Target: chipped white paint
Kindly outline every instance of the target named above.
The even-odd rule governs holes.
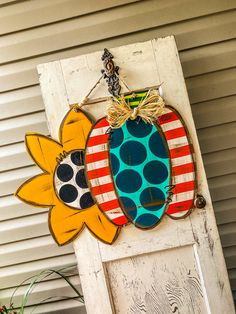
[[[132,313],[165,314],[174,313],[234,314],[232,298],[225,265],[203,165],[182,71],[175,43],[173,36],[161,39],[120,47],[111,50],[115,57],[115,61],[121,68],[121,75],[132,89],[138,89],[159,84],[164,81],[163,88],[164,98],[168,104],[173,106],[180,112],[187,124],[192,138],[196,154],[197,171],[199,186],[198,191],[204,195],[207,201],[206,209],[196,209],[187,219],[176,221],[165,217],[158,227],[149,231],[142,231],[131,225],[124,228],[115,244],[110,246],[97,242],[86,229],[74,243],[75,251],[88,314]],[[81,100],[100,75],[101,63],[100,59],[102,52],[92,54],[41,65],[38,69],[41,76],[40,81],[50,129],[53,136],[56,136],[59,124],[70,104]],[[103,116],[105,107],[104,101],[85,108],[96,118]],[[104,81],[92,95],[93,100],[107,95],[106,87]]]

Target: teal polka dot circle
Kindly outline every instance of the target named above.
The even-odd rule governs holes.
[[[169,155],[162,135],[157,127],[153,125],[145,123],[138,118],[135,120],[128,120],[121,128],[112,130],[110,141],[110,158],[111,168],[116,189],[123,209],[126,216],[139,228],[145,229],[154,227],[161,219],[165,211],[168,192],[168,187],[170,184],[170,170]]]

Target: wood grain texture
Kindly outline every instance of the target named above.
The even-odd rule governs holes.
[[[195,210],[190,217],[182,221],[172,221],[166,217],[159,227],[151,231],[141,232],[131,226],[125,228],[116,243],[111,247],[95,242],[86,231],[74,242],[88,313],[104,313],[104,306],[109,306],[106,313],[112,313],[114,304],[117,312],[124,306],[130,307],[131,303],[121,304],[111,300],[107,277],[112,271],[117,274],[117,280],[110,285],[116,286],[120,280],[127,278],[129,274],[134,274],[133,280],[138,282],[138,291],[142,285],[134,271],[133,262],[127,267],[122,264],[126,258],[145,260],[144,254],[147,254],[153,264],[155,259],[150,258],[165,251],[167,259],[172,260],[170,248],[177,250],[184,246],[191,248],[187,254],[191,254],[190,263],[197,273],[197,281],[201,284],[194,285],[198,294],[201,289],[202,296],[200,303],[194,304],[198,313],[233,313],[233,308],[231,294],[226,272],[225,264],[220,243],[208,189],[200,151],[187,94],[175,44],[173,37],[166,38],[117,48],[111,50],[122,69],[121,74],[132,89],[142,88],[155,85],[164,81],[163,87],[164,97],[169,105],[173,105],[183,117],[191,134],[195,148],[198,173],[199,192],[203,193],[207,200],[207,206],[205,210]],[[42,76],[47,78],[42,84],[42,89],[47,109],[53,116],[48,118],[51,130],[54,135],[57,128],[57,121],[56,117],[60,118],[63,113],[62,104],[52,110],[55,99],[62,99],[66,97],[69,103],[77,102],[83,98],[89,88],[98,78],[100,69],[97,62],[100,58],[101,52],[60,61],[61,71],[58,63],[54,63],[41,67]],[[94,117],[100,118],[104,111],[104,102],[97,105],[86,107]],[[93,100],[107,94],[103,83],[92,95]],[[157,293],[154,299],[150,298],[150,309],[155,309]],[[111,265],[117,265],[118,269],[126,269],[118,275],[116,269]],[[139,65],[144,62],[147,66],[144,73]],[[110,266],[105,272],[104,267],[108,261]],[[160,272],[159,277],[161,283],[164,279]],[[182,264],[177,262],[180,273]],[[99,298],[93,298],[99,290]],[[211,277],[207,274],[211,268]],[[193,305],[191,299],[187,304]],[[56,89],[53,93],[50,87]],[[126,289],[118,292],[125,293]],[[181,280],[179,274],[177,280]]]
[[[132,257],[117,261],[113,261],[106,264],[108,274],[116,311],[116,313],[139,314],[148,313],[146,314],[199,313],[209,313],[205,303],[203,290],[200,276],[198,266],[195,259],[194,251],[192,246],[186,246],[177,248],[140,256]]]

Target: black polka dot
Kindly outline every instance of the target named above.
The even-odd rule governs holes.
[[[83,194],[80,198],[80,205],[81,209],[84,209],[90,207],[94,204],[94,201],[90,193],[91,192],[87,192]]]
[[[64,182],[66,182],[72,179],[74,173],[72,167],[70,165],[66,164],[60,164],[57,169],[57,175],[58,179]]]
[[[127,164],[127,165],[134,166],[140,164],[144,162],[147,156],[147,154],[146,149],[144,145],[136,141],[127,141],[121,146],[120,151],[120,156],[123,162]]]
[[[159,221],[160,219],[154,215],[152,214],[142,214],[136,219],[135,224],[138,227],[143,229],[148,228],[154,227]]]
[[[66,184],[60,188],[59,195],[61,199],[62,200],[67,203],[71,203],[71,202],[75,201],[78,195],[78,191],[77,190],[73,185],[69,184]]]
[[[114,176],[118,173],[120,167],[120,163],[118,158],[112,153],[110,153],[110,160],[111,164],[112,172]]]
[[[141,187],[142,183],[142,179],[138,172],[137,172],[133,170],[124,170],[118,174],[116,178],[116,184],[119,190],[123,191],[121,192],[131,193],[136,192]]]
[[[159,184],[163,182],[167,179],[168,175],[168,170],[165,164],[159,161],[151,161],[145,165],[143,172],[145,179],[150,183],[155,184]]]
[[[110,143],[110,148],[115,148],[121,145],[123,141],[124,137],[123,131],[122,128],[117,128],[119,129],[113,129],[111,135],[109,145]]]
[[[158,157],[163,158],[168,158],[167,149],[164,144],[164,141],[158,132],[156,130],[156,132],[152,134],[149,140],[149,147],[152,153]]]
[[[74,152],[71,154],[71,160],[75,165],[79,166],[84,165],[84,152],[83,150],[79,150]]]
[[[160,189],[153,187],[149,188],[145,188],[147,189],[143,190],[140,196],[140,201],[143,207],[148,210],[153,211],[154,211],[158,210],[162,208],[165,202],[165,196],[163,192]]]
[[[152,125],[144,122],[142,119],[138,118],[135,120],[128,120],[126,123],[127,128],[130,134],[135,137],[140,138],[145,137],[150,133],[152,129]]]
[[[137,214],[137,208],[133,200],[127,197],[120,197],[120,200],[123,205],[123,206],[125,209],[126,214],[130,217],[131,220],[134,220],[136,218]]]
[[[87,182],[85,176],[85,172],[84,168],[82,169],[81,169],[77,172],[75,180],[76,180],[77,185],[81,188],[86,188],[88,187]]]

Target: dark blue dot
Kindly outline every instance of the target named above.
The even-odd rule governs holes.
[[[84,151],[80,150],[81,151],[76,151],[71,154],[71,160],[74,164],[79,166],[84,165]]]
[[[128,120],[126,123],[127,128],[130,134],[135,137],[140,138],[145,137],[150,133],[152,129],[152,125],[144,122],[142,119],[138,118],[134,120]]]
[[[143,229],[147,228],[146,229],[154,227],[159,221],[160,219],[154,215],[152,214],[142,214],[137,218],[135,222],[135,226]]]
[[[142,206],[146,209],[151,211],[155,211],[161,209],[165,203],[165,196],[163,192],[159,189],[154,187],[151,187],[144,190],[143,190],[140,196],[140,201]]]
[[[85,171],[84,169],[80,169],[77,173],[76,176],[75,180],[76,180],[77,185],[81,188],[86,188],[88,187],[85,175]]]
[[[159,161],[150,161],[152,162],[148,162],[145,166],[143,172],[145,179],[150,183],[155,184],[159,184],[163,182],[167,179],[168,175],[168,170],[165,164]]]
[[[124,170],[118,174],[116,178],[116,184],[119,190],[126,193],[132,193],[138,191],[142,184],[142,179],[138,172],[137,172],[133,170]]]
[[[66,182],[72,179],[74,173],[72,167],[70,165],[66,164],[60,164],[58,168],[57,169],[57,176],[61,181]]]
[[[114,176],[118,173],[120,167],[120,163],[118,158],[112,153],[110,153],[110,160],[111,164],[112,172]]]
[[[59,195],[61,199],[62,200],[67,203],[71,203],[71,202],[75,201],[78,195],[78,191],[77,190],[74,186],[70,184],[65,184],[67,185],[64,185],[60,188]]]
[[[127,141],[121,146],[120,151],[120,156],[123,162],[127,164],[127,165],[134,166],[140,164],[144,162],[147,156],[147,154],[146,149],[144,145],[136,141]]]
[[[164,140],[158,132],[157,130],[156,132],[152,134],[149,140],[149,147],[152,153],[158,157],[163,158],[168,158],[167,149],[167,148],[164,143]]]
[[[123,205],[123,206],[125,210],[125,212],[129,217],[132,221],[136,218],[137,214],[137,209],[136,205],[133,200],[127,197],[120,197],[120,200]]]
[[[94,204],[94,201],[90,193],[91,192],[87,192],[83,194],[80,198],[80,208],[83,209],[90,207]]]
[[[114,148],[118,147],[122,144],[124,137],[124,136],[122,128],[117,128],[119,129],[112,129],[110,140],[109,145],[110,143],[110,148]]]

